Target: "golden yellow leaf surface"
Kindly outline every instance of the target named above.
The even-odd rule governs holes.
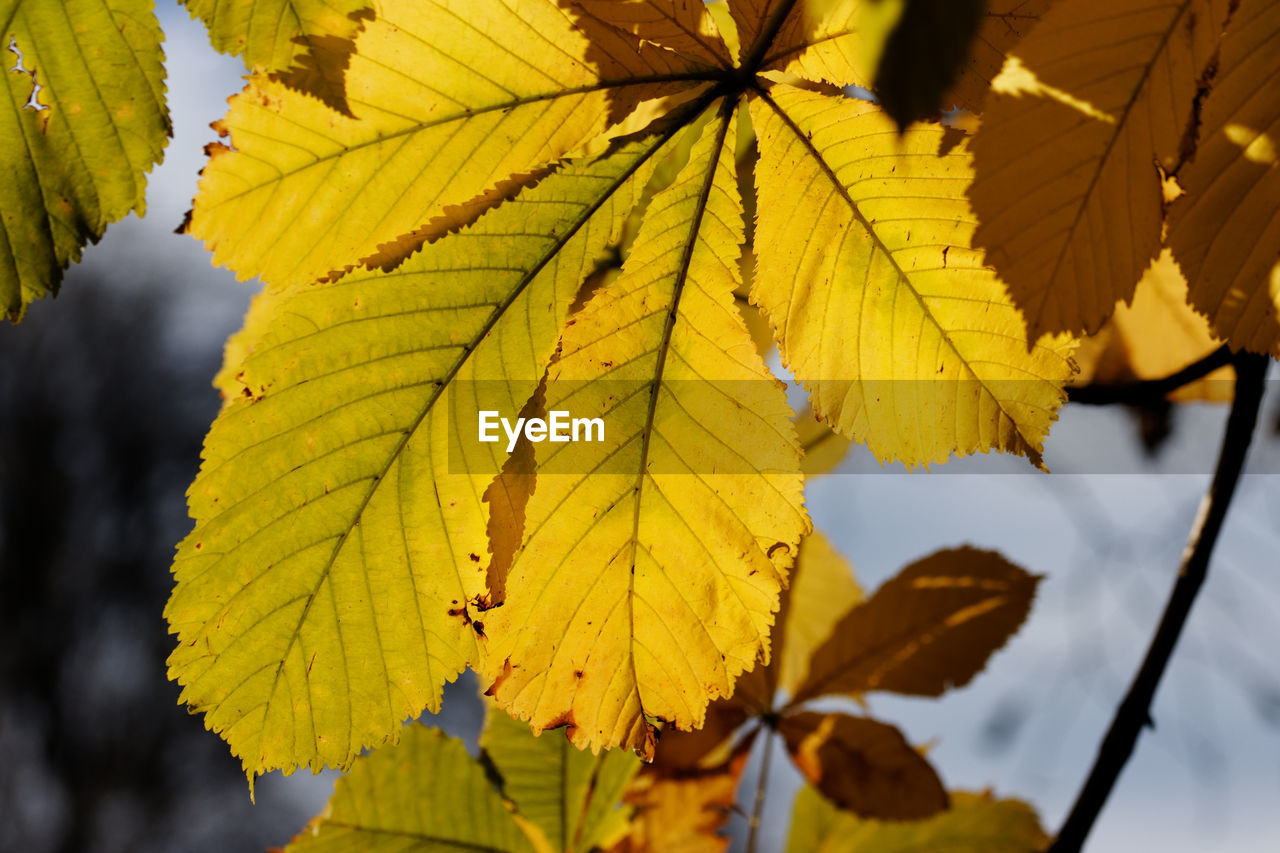
[[[1131,305],[1119,305],[1108,324],[1099,333],[1086,361],[1077,353],[1077,360],[1082,362],[1082,381],[1103,385],[1164,378],[1203,358],[1222,344],[1212,335],[1207,320],[1187,304],[1187,284],[1167,249],[1152,263],[1140,281]],[[1197,381],[1181,387],[1169,395],[1170,400],[1178,402],[1228,402],[1233,398],[1234,370],[1228,365]]]
[[[703,63],[731,68],[733,61],[712,15],[703,0],[564,0],[568,6],[602,25],[623,29],[646,43],[678,52]]]
[[[605,441],[573,447],[539,444],[537,485],[527,507],[524,541],[508,575],[506,603],[489,615],[491,693],[509,712],[529,720],[535,731],[566,725],[573,743],[598,749],[620,744],[650,755],[658,720],[686,730],[702,725],[708,701],[731,694],[736,677],[769,656],[768,638],[779,593],[808,521],[802,505],[799,451],[782,387],[769,376],[733,303],[743,231],[734,167],[732,101],[725,101],[674,184],[655,196],[620,278],[592,298],[566,329],[547,381],[547,406],[602,416]]]
[[[439,704],[441,687],[469,663],[477,663],[488,546],[484,492],[506,458],[492,444],[461,443],[456,436],[474,432],[478,408],[518,411],[540,381],[579,285],[618,234],[668,136],[658,135],[628,143],[609,156],[569,166],[453,238],[430,245],[394,273],[358,274],[333,283],[269,291],[256,301],[243,333],[228,353],[244,360],[224,370],[220,380],[230,398],[206,439],[202,469],[188,496],[195,529],[180,546],[174,567],[176,586],[165,614],[179,642],[169,661],[170,675],[183,685],[183,701],[206,714],[206,725],[222,734],[250,774],[277,768],[345,766],[364,748],[395,738],[403,721]]]
[[[1043,440],[1063,400],[1062,384],[1074,371],[1071,341],[1058,337],[1028,348],[1021,318],[980,253],[968,247],[974,221],[964,191],[972,172],[963,145],[940,157],[941,126],[916,125],[900,139],[894,123],[872,104],[779,86],[750,100],[762,156],[756,176],[760,201],[756,237],[758,272],[751,298],[769,314],[785,363],[809,391],[815,414],[839,432],[865,443],[879,459],[919,466],[992,449],[1023,455],[1040,466]]]
[[[171,130],[166,104],[161,31],[149,0],[0,0],[0,251],[0,315],[19,322],[30,303],[58,291],[64,268],[80,259],[84,244],[100,239],[109,224],[145,208],[146,173],[160,161]]]
[[[797,796],[787,848],[788,853],[937,853],[1039,853],[1048,841],[1034,810],[1019,800],[997,800],[988,793],[952,792],[950,809],[926,820],[902,822],[861,819],[829,803],[814,788],[804,787]]]
[[[776,649],[777,687],[791,694],[805,681],[813,653],[829,639],[840,619],[862,600],[863,593],[847,560],[835,550],[824,534],[815,530],[802,543],[780,621],[781,626],[780,647]]]
[[[312,95],[336,111],[350,116],[345,94],[345,73],[354,49],[354,40],[365,22],[376,17],[374,0],[182,0],[191,15],[204,22],[213,46],[220,51],[241,56],[250,68],[259,67],[296,90]]]
[[[647,766],[631,784],[624,799],[637,809],[628,834],[610,853],[726,853],[731,841],[723,832],[733,817],[738,787],[749,756],[749,744],[739,749],[723,762],[711,767],[671,771],[656,765]],[[665,739],[659,748],[660,756],[667,744]]]
[[[1026,319],[1027,333],[1034,340],[1048,333],[1095,333],[1120,301],[1129,302],[1145,269],[1160,251],[1163,214],[1160,170],[1176,166],[1202,75],[1209,68],[1228,10],[1229,0],[1061,0],[1048,10],[1037,27],[1015,48],[993,84],[973,143],[975,178],[969,193],[979,220],[974,242],[983,248]]]
[[[361,264],[393,264],[423,243],[471,220],[478,211],[515,191],[608,129],[642,100],[664,94],[674,86],[693,86],[707,75],[669,50],[636,51],[626,43],[607,52],[593,44],[553,0],[517,0],[511,4],[429,0],[419,3],[382,4],[378,18],[365,22],[344,75],[348,117],[264,74],[255,74],[217,127],[229,136],[228,145],[213,145],[187,229],[213,251],[215,263],[231,267],[242,279],[257,275],[276,285],[313,281]]]
[[[1173,205],[1169,240],[1176,258],[1188,278],[1190,303],[1208,318],[1215,332],[1233,347],[1280,357],[1280,260],[1275,249],[1280,240],[1280,9],[1274,3],[1241,0],[1222,44],[1217,73],[1203,108],[1199,144],[1192,161],[1177,174],[1187,194]]]

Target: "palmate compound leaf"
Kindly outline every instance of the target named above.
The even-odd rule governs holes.
[[[880,587],[872,597],[848,612],[833,628],[828,639],[813,652],[805,681],[797,687],[791,702],[793,706],[825,694],[845,693],[856,696],[875,690],[922,696],[937,696],[951,688],[966,685],[1026,619],[1039,580],[994,552],[965,547],[937,552],[910,565]]]
[[[861,819],[832,805],[813,788],[805,786],[796,797],[787,853],[952,853],[1039,853],[1048,840],[1033,809],[1018,800],[997,800],[985,793],[952,792],[950,809],[926,820],[904,822]]]
[[[1129,302],[1143,272],[1160,251],[1163,214],[1160,167],[1169,170],[1177,164],[1201,81],[1211,63],[1230,5],[1229,0],[1061,0],[1015,50],[994,82],[973,147],[976,177],[969,192],[980,223],[975,234],[1025,318],[1030,339],[1060,332],[1095,333],[1119,301]]]
[[[0,287],[0,310],[16,323],[30,303],[58,290],[63,269],[80,257],[84,244],[101,238],[108,224],[144,207],[145,174],[160,160],[170,132],[165,96],[161,32],[149,0],[0,0],[0,69],[5,97],[0,110]]]
[[[250,68],[259,67],[296,90],[312,95],[336,111],[350,116],[345,95],[345,73],[354,49],[354,40],[365,22],[375,17],[374,0],[181,0],[191,14],[204,22],[213,46],[219,51],[241,56]]]
[[[1021,319],[980,254],[968,247],[974,223],[964,192],[970,176],[969,157],[962,145],[939,157],[942,127],[918,124],[900,138],[893,121],[872,104],[779,85],[750,99],[761,154],[756,176],[760,202],[756,236],[758,271],[751,298],[770,315],[785,363],[810,392],[815,413],[839,432],[864,442],[881,461],[901,460],[910,466],[945,461],[948,457],[996,449],[1027,456],[1040,467],[1042,442],[1064,398],[1061,385],[1074,371],[1071,341],[1057,337],[1028,348]]]
[[[576,744],[649,746],[651,726],[696,726],[709,699],[729,693],[736,674],[768,657],[768,632],[787,567],[807,524],[800,497],[797,444],[782,391],[768,375],[732,302],[743,235],[727,113],[712,110],[698,158],[653,203],[621,275],[596,293],[557,347],[570,304],[608,246],[616,246],[641,184],[664,139],[640,136],[600,160],[570,159],[466,229],[429,244],[390,274],[353,273],[335,282],[270,286],[231,345],[220,385],[229,399],[207,442],[205,468],[190,494],[196,529],[180,548],[169,617],[180,643],[170,662],[186,701],[226,738],[249,771],[348,764],[362,747],[395,738],[400,721],[437,702],[441,685],[469,662],[488,672],[499,700],[539,728],[572,724]],[[515,485],[503,513],[518,525],[515,505],[525,498],[523,532],[498,597],[486,579],[485,551],[516,548],[485,537],[486,508],[499,508],[488,489],[506,454],[495,445],[467,446],[480,408],[519,411],[558,352],[544,406],[589,404],[602,413],[620,381],[634,392],[618,398],[605,445],[619,451],[590,476],[552,444],[541,445],[536,489]],[[967,423],[977,435],[952,435],[955,409],[923,411],[920,428],[942,416],[929,448],[1013,447],[1009,412],[980,398]],[[422,41],[401,56],[391,44],[408,33],[379,18],[359,36],[373,77],[379,49],[418,69],[443,60]],[[594,79],[556,120],[520,112],[523,106],[561,102],[563,92],[511,108],[540,126],[595,122],[611,100]],[[699,126],[694,117],[716,97],[727,111],[750,81],[718,73],[716,89],[681,107],[663,133]],[[252,134],[284,124],[272,103],[239,127],[264,157],[286,156],[286,141]],[[555,31],[563,14],[540,0],[469,7],[481,19],[544,16]],[[940,255],[962,260],[960,285],[983,287],[962,221]],[[1058,379],[1031,382],[1052,389],[1015,413],[1034,426],[1048,426]],[[857,280],[873,289],[901,289],[907,254]],[[800,151],[855,215],[863,202],[815,157],[821,146]],[[755,172],[791,208],[810,196],[780,191],[790,174],[774,158]],[[247,214],[234,222],[259,252],[279,236]],[[335,198],[294,196],[280,184],[279,200],[332,216]],[[993,301],[976,312],[999,356],[999,304]],[[354,127],[330,112],[310,142],[341,137]],[[403,176],[403,165],[363,148],[364,165]],[[804,349],[829,331],[817,324],[783,342]],[[491,160],[510,151],[466,151],[489,182]],[[629,78],[614,89],[662,90],[665,80]],[[453,129],[494,145],[462,112]],[[213,165],[253,160],[242,150],[215,155]],[[963,168],[963,160],[936,166],[931,153],[912,168]],[[573,55],[596,49],[565,30]],[[636,35],[612,26],[608,44]],[[403,14],[444,13],[437,2]],[[376,193],[366,199],[370,211],[387,200]],[[671,63],[681,55],[649,44]],[[768,37],[749,47],[762,57]]]
[[[179,642],[170,659],[170,675],[184,686],[182,698],[225,738],[251,774],[277,768],[347,766],[362,748],[394,738],[403,720],[438,705],[441,688],[469,663],[478,663],[475,601],[485,596],[486,508],[480,497],[502,463],[492,444],[462,445],[456,436],[475,433],[478,406],[516,412],[538,384],[579,286],[604,248],[615,241],[667,136],[658,134],[627,143],[608,156],[568,166],[451,239],[432,244],[392,274],[355,274],[335,283],[269,290],[257,299],[242,332],[228,348],[234,363],[219,378],[228,401],[206,440],[202,470],[188,494],[195,529],[180,546],[174,567],[176,586],[165,614]]]
[[[506,605],[489,613],[492,694],[502,706],[530,722],[535,731],[564,725],[575,745],[597,748],[621,744],[650,755],[658,721],[684,729],[702,726],[708,701],[731,694],[736,676],[769,657],[768,637],[779,592],[808,521],[802,505],[799,450],[782,386],[770,377],[733,303],[743,234],[733,155],[733,100],[724,100],[674,184],[655,196],[620,278],[592,298],[566,329],[547,382],[547,410],[564,409],[605,419],[604,442],[574,445],[539,444],[537,485],[526,511],[524,540],[507,578]]]
[[[798,0],[763,56],[762,68],[840,86],[872,87],[883,58],[882,51],[904,16],[904,6],[920,6],[915,15],[907,8],[908,27],[930,26],[936,17],[930,2],[911,0]],[[977,34],[948,92],[934,91],[934,108],[979,110],[990,81],[1003,63],[1005,52],[1017,43],[1047,8],[1051,0],[988,0],[979,13]],[[740,32],[759,33],[771,15],[787,4],[782,0],[740,0],[729,5]],[[936,64],[936,57],[908,51],[902,55],[918,67]],[[954,39],[955,32],[935,29],[933,34],[942,39]],[[895,81],[889,85],[912,84],[915,80]],[[913,77],[916,73],[899,66]]]
[[[1203,108],[1199,144],[1192,161],[1177,172],[1186,194],[1172,207],[1169,242],[1189,284],[1189,303],[1209,318],[1213,329],[1233,347],[1280,357],[1280,201],[1280,7],[1276,3],[1241,0],[1221,47],[1220,65]]]
[[[407,726],[399,743],[358,758],[348,773],[337,780],[327,808],[295,837],[282,853],[404,853],[408,851],[438,851],[463,850],[478,853],[533,853],[537,850],[523,832],[481,764],[469,756],[463,743],[437,730],[418,724]],[[545,763],[541,768],[551,775],[556,768]]]
[[[714,69],[671,51],[626,41],[615,28],[606,44],[593,44],[573,23],[572,4],[543,0],[477,3],[472,0],[426,0],[413,3],[385,3],[357,36],[344,79],[350,118],[266,75],[256,73],[216,127],[230,136],[230,146],[212,145],[187,229],[214,251],[214,262],[232,267],[242,279],[257,275],[276,285],[318,280],[359,263],[390,268],[422,244],[464,223],[598,137],[642,100],[698,88]]]
[[[576,853],[607,848],[627,834],[630,809],[621,808],[622,797],[642,765],[637,757],[623,750],[603,751],[597,755],[576,748],[556,732],[534,737],[526,724],[512,719],[500,710],[490,708],[480,742],[484,758],[501,778],[500,791],[513,806],[527,834],[536,839],[535,847],[561,853]],[[443,779],[436,784],[449,784]]]

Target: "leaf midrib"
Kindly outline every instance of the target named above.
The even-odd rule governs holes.
[[[821,154],[808,136],[762,87],[756,87],[755,92],[780,118],[818,164],[821,170],[831,182],[837,193],[849,206],[856,220],[874,242],[876,250],[882,253],[930,322],[946,342],[948,346],[989,397],[996,402],[1000,411],[1012,423],[1030,458],[1036,461],[1039,457],[1034,442],[1025,435],[1020,421],[1006,409],[1003,402],[990,388],[982,377],[970,367],[970,360],[963,355],[946,328],[936,317],[892,252],[839,179],[832,167]]]
[[[372,480],[368,491],[353,515],[353,521],[339,536],[305,603],[275,672],[267,703],[274,701],[284,667],[294,646],[300,639],[302,628],[323,584],[327,580],[338,557],[352,533],[358,526],[373,496],[391,468],[401,456],[408,443],[416,433],[443,393],[472,355],[478,345],[500,320],[514,302],[551,261],[617,191],[685,125],[676,121],[672,127],[656,137],[653,145],[621,174],[596,201],[580,214],[576,221],[549,247],[537,264],[525,274],[506,299],[497,305],[486,322],[471,339],[464,352],[447,374],[437,381],[436,387],[414,420],[388,455],[386,463]]]

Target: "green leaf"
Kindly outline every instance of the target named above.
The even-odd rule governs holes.
[[[805,786],[796,798],[787,850],[791,853],[949,853],[1039,853],[1047,841],[1034,810],[1018,800],[996,800],[988,794],[952,792],[952,808],[927,820],[904,822],[885,822],[859,818],[834,806],[813,788]]]
[[[403,853],[407,851],[469,851],[477,853],[533,853],[534,848],[511,815],[482,766],[469,756],[463,744],[437,730],[417,724],[407,727],[399,743],[359,758],[347,774],[337,780],[328,808],[285,847],[286,853]]]
[[[642,766],[638,758],[623,750],[602,751],[598,754],[579,750],[557,732],[534,737],[525,723],[514,720],[499,709],[490,709],[486,729],[479,744],[500,777],[502,794],[514,804],[519,815],[542,832],[551,850],[580,852],[607,848],[627,831],[629,811],[619,807],[625,789]]]
[[[149,0],[0,0],[0,70],[5,82],[4,104],[0,106],[0,257],[0,308],[16,323],[30,303],[58,290],[64,268],[79,259],[85,242],[97,241],[110,223],[144,209],[145,174],[160,160],[171,129],[166,107],[160,31]]]

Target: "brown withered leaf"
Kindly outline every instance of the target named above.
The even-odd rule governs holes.
[[[792,706],[822,694],[841,693],[857,695],[876,690],[935,697],[952,687],[964,686],[984,667],[989,656],[1006,642],[1026,618],[1039,580],[995,552],[963,547],[938,552],[909,565],[879,588],[871,598],[848,613],[836,625],[829,639],[814,652],[807,677],[794,694]]]
[[[949,803],[948,795],[935,771],[923,755],[910,746],[896,727],[864,717],[807,712],[784,716],[778,726],[792,759],[807,779],[830,800],[841,808],[864,817],[892,820],[916,820],[931,816],[947,808]]]
[[[969,60],[982,20],[985,4],[984,0],[907,0],[901,17],[886,42],[876,74],[874,87],[881,104],[902,129],[918,120],[935,116],[942,110],[942,96],[958,83],[962,70]]]

